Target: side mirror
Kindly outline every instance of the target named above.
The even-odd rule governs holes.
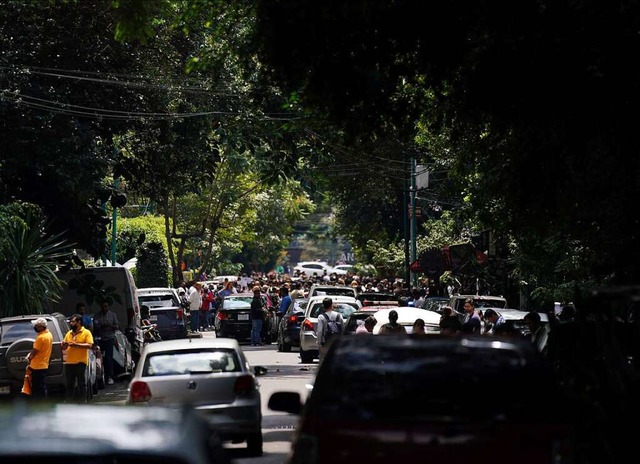
[[[268,403],[268,407],[270,410],[290,413],[300,415],[303,406],[299,392],[275,392],[270,397]]]
[[[268,368],[264,366],[254,366],[254,373],[256,376],[260,376],[264,375],[268,372]]]

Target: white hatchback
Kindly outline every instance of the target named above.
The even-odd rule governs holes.
[[[317,295],[319,296],[310,297],[305,310],[304,317],[300,330],[300,358],[302,363],[310,363],[319,356],[319,346],[316,331],[317,329],[318,317],[323,311],[323,300],[327,297],[331,298],[333,302],[333,309],[342,315],[345,323],[351,314],[361,308],[361,303],[356,298],[348,296],[339,296]]]

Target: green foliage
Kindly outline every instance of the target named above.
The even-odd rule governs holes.
[[[59,299],[62,286],[55,274],[57,263],[70,256],[70,246],[61,234],[50,234],[48,225],[45,218],[37,206],[21,203],[16,203],[0,207],[0,279],[0,315],[5,316],[39,313],[43,312],[43,302],[47,299],[55,301]]]
[[[167,249],[167,244],[164,226],[164,217],[153,215],[144,215],[142,216],[127,218],[118,218],[117,222],[116,251],[116,261],[121,264],[136,256],[141,240],[145,243],[152,242],[161,244],[166,255]],[[110,238],[107,243],[108,247],[112,247]]]
[[[136,266],[137,271],[136,280],[137,287],[165,287],[169,285],[167,270],[168,266],[166,254],[162,244],[155,242],[149,242],[142,245],[139,249],[137,255],[138,260]]]

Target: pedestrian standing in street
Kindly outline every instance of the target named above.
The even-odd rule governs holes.
[[[82,403],[86,402],[87,396],[87,386],[85,376],[86,371],[89,360],[89,351],[93,346],[94,340],[91,332],[82,326],[82,315],[78,314],[74,314],[70,319],[69,324],[71,328],[66,334],[62,343],[62,349],[67,351],[66,359],[64,367],[66,386],[66,403],[74,401]]]
[[[482,324],[481,321],[480,316],[474,307],[474,303],[473,299],[469,298],[465,300],[464,306],[464,310],[466,314],[462,326],[461,332],[468,334],[472,334],[479,335],[481,332],[481,328]]]
[[[250,308],[251,324],[251,342],[252,346],[258,346],[263,344],[261,339],[262,327],[264,318],[263,301],[262,303],[261,288],[258,286],[254,286],[252,290],[253,292],[253,297]]]
[[[202,295],[201,290],[202,286],[201,282],[195,282],[191,291],[188,298],[189,299],[190,323],[191,332],[195,333],[199,332],[200,313],[200,309],[202,304]]]
[[[31,322],[37,335],[31,351],[26,357],[29,364],[27,368],[31,377],[31,399],[44,400],[47,398],[47,389],[46,382],[53,342],[53,338],[51,333],[48,329],[46,318],[38,318]]]
[[[113,356],[115,333],[119,328],[119,324],[116,314],[108,309],[109,305],[105,300],[100,305],[100,311],[94,317],[94,331],[97,339],[99,337],[98,344],[101,350],[103,358],[105,371],[105,375],[107,379],[107,384],[114,385],[113,374]]]
[[[317,337],[319,345],[319,363],[323,360],[327,349],[328,349],[330,341],[341,334],[344,324],[344,320],[341,313],[334,310],[333,300],[329,297],[323,298],[323,312],[318,316],[317,331]]]
[[[412,329],[412,334],[423,335],[425,335],[425,321],[421,318],[417,318],[414,322]]]
[[[444,306],[442,309],[442,315],[439,322],[439,326],[442,334],[449,335],[455,335],[459,333],[462,329],[462,324],[459,319],[457,315],[454,311],[452,307],[448,306]]]
[[[406,330],[401,324],[397,323],[398,317],[398,312],[392,309],[389,313],[388,318],[389,322],[382,325],[379,331],[379,334],[407,334]]]
[[[86,314],[86,305],[82,302],[78,302],[76,305],[76,313],[82,315],[83,319],[83,327],[93,332],[93,316],[90,314]]]

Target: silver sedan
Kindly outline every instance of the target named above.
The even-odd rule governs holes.
[[[263,442],[261,428],[262,418],[259,385],[255,376],[265,374],[267,369],[261,366],[251,367],[237,340],[225,338],[196,338],[164,341],[146,345],[129,386],[127,403],[137,405],[187,406],[199,411],[220,434],[223,440],[240,441],[245,440],[250,454],[258,456],[262,454]]]

